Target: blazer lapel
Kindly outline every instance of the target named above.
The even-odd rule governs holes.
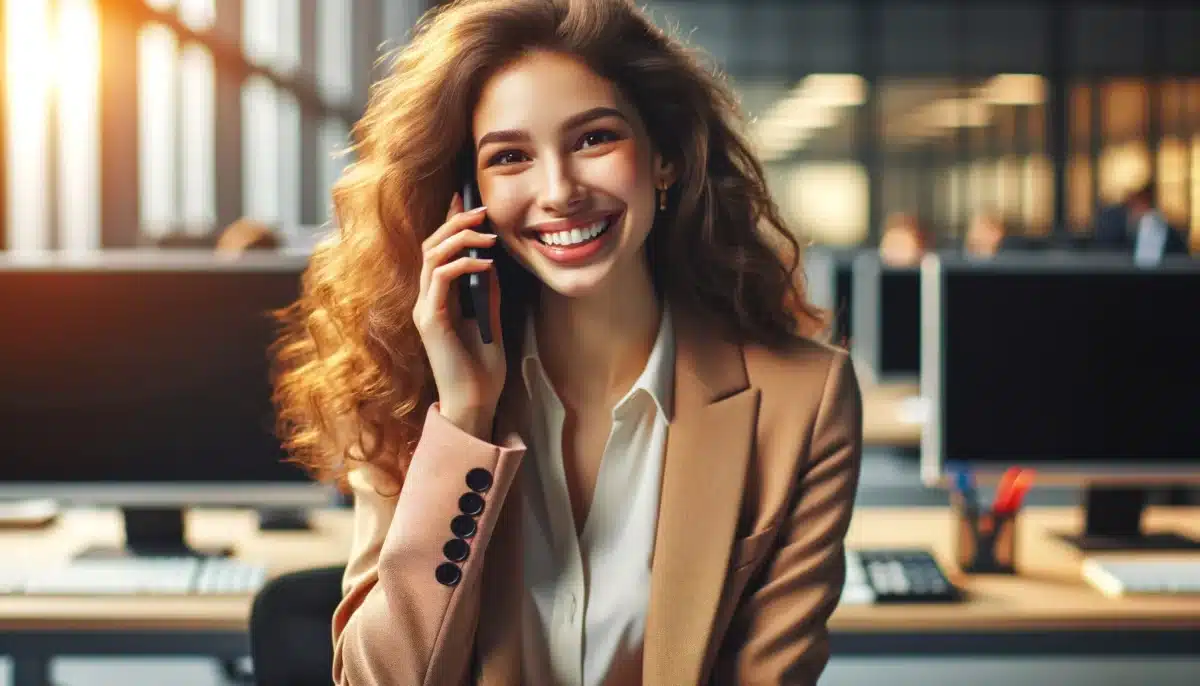
[[[682,317],[676,319],[676,374],[673,417],[669,427],[664,462],[658,523],[652,565],[650,605],[645,636],[644,683],[648,684],[701,683],[717,609],[720,602],[734,542],[748,464],[753,451],[759,391],[749,387],[740,346],[716,341]]]

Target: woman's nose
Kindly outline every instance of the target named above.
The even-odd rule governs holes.
[[[545,165],[545,172],[543,176],[543,187],[541,191],[541,204],[544,209],[557,214],[569,214],[577,210],[583,205],[584,197],[583,188],[575,176],[574,171],[567,160],[557,160]]]

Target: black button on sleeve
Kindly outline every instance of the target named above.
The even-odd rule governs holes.
[[[451,521],[450,527],[453,534],[457,537],[463,539],[469,538],[475,535],[477,528],[475,520],[471,517],[467,515],[459,515],[454,517]]]
[[[444,545],[443,552],[448,560],[461,563],[468,558],[470,551],[470,546],[465,540],[458,538],[448,540]]]
[[[458,502],[460,511],[464,514],[472,516],[477,516],[482,513],[485,503],[483,497],[478,494],[473,492],[462,494]]]
[[[447,562],[439,565],[435,571],[435,577],[437,581],[443,585],[451,587],[456,586],[461,579],[462,575],[461,569],[457,565]]]
[[[493,476],[487,469],[479,468],[474,468],[469,471],[466,476],[466,483],[469,489],[477,493],[483,493],[490,489],[493,482]]]

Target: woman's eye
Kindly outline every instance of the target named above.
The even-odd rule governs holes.
[[[524,153],[517,151],[503,151],[493,156],[489,161],[489,166],[494,165],[502,165],[519,163],[526,160]]]
[[[579,147],[584,148],[618,140],[619,136],[615,133],[611,131],[601,130],[586,133],[580,138]]]

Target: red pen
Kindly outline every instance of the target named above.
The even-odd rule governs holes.
[[[1008,514],[1017,511],[1020,507],[1026,494],[1032,485],[1035,475],[1033,470],[1013,468],[1006,472],[1001,482],[993,508],[994,512]]]
[[[999,511],[1008,499],[1012,488],[1018,477],[1021,472],[1021,468],[1013,466],[1007,469],[1002,475],[997,485],[992,505],[993,512]]]

